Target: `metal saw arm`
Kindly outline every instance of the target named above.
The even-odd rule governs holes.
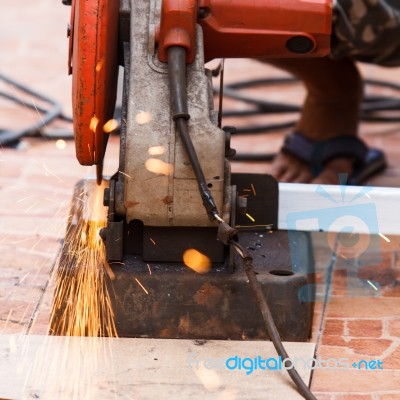
[[[211,199],[209,204],[218,209],[222,218],[229,223],[234,212],[231,178],[226,155],[228,135],[217,126],[217,113],[213,110],[210,74],[204,67],[205,62],[216,57],[312,57],[326,55],[329,51],[331,20],[331,0],[315,0],[311,2],[292,0],[275,1],[255,0],[251,1],[239,0],[231,2],[220,0],[125,0],[117,1],[95,0],[73,0],[72,4],[70,50],[70,62],[73,74],[74,127],[78,160],[85,165],[98,165],[98,182],[101,178],[101,170],[108,134],[106,124],[112,117],[117,79],[116,68],[120,60],[125,68],[125,91],[124,110],[126,123],[122,125],[120,167],[112,181],[113,207],[110,211],[114,228],[105,233],[108,248],[118,245],[120,249],[113,253],[121,255],[123,243],[129,234],[123,231],[123,222],[141,227],[135,235],[144,243],[164,229],[164,237],[174,237],[174,241],[185,243],[188,229],[193,237],[198,230],[197,247],[216,227],[215,222],[210,221],[203,207],[206,198]],[[170,48],[184,48],[186,57],[187,107],[188,133],[194,152],[199,161],[199,174],[188,156],[187,147],[175,127],[174,119],[179,118],[171,111],[170,100],[171,86],[167,64]],[[223,251],[218,244],[209,259],[221,262]],[[151,255],[148,259],[162,258],[158,252],[143,250]],[[199,187],[204,189],[203,196],[199,195]],[[203,174],[201,183],[195,181]],[[172,256],[173,261],[181,256]],[[181,254],[181,248],[175,254]],[[153,248],[144,244],[147,249]]]
[[[219,0],[164,0],[159,15],[160,22],[155,34],[150,39],[158,43],[158,55],[160,60],[165,62],[167,58],[167,49],[171,46],[184,46],[187,50],[187,62],[193,62],[196,50],[196,23],[201,25],[204,43],[204,60],[208,61],[214,58],[245,57],[311,57],[327,55],[330,49],[330,40],[332,9],[331,0],[300,1],[294,0],[273,1],[257,0],[237,0],[233,1]],[[62,2],[71,6],[69,70],[73,77],[73,87],[72,91],[76,150],[77,160],[84,165],[98,165],[99,179],[109,133],[104,130],[104,125],[112,118],[116,94],[118,60],[123,60],[121,43],[130,41],[129,16],[131,7],[129,0],[73,0]],[[155,43],[148,43],[149,47],[155,48]]]
[[[161,61],[167,62],[167,48],[173,46],[183,46],[187,52],[187,63],[193,62],[195,54],[196,33],[194,25],[197,21],[202,28],[204,39],[205,62],[216,58],[250,58],[265,57],[274,58],[297,57],[310,57],[323,56],[329,54],[330,49],[332,9],[332,0],[303,1],[293,0],[275,1],[255,0],[251,1],[245,0],[228,1],[224,0],[163,0],[162,4],[160,25],[157,31],[156,39],[159,45],[158,56]]]

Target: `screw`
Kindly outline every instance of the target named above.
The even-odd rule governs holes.
[[[315,45],[315,44],[312,39],[308,38],[310,37],[305,36],[297,35],[299,36],[294,36],[289,39],[286,43],[286,47],[290,52],[298,54],[305,54],[310,52],[314,49]]]
[[[201,7],[200,9],[199,7],[198,14],[198,19],[205,19],[206,17],[210,15],[210,9],[206,7]]]

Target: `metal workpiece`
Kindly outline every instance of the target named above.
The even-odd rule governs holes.
[[[118,333],[122,337],[143,337],[240,340],[247,339],[268,339],[257,303],[252,295],[246,275],[239,266],[231,274],[226,266],[214,266],[209,273],[198,274],[182,264],[172,263],[146,263],[136,256],[126,256],[123,265],[119,263],[112,266],[116,279],[108,282]],[[301,231],[288,235],[287,231],[269,233],[265,232],[241,232],[240,242],[251,254],[254,260],[255,269],[282,339],[286,341],[307,341],[311,332],[314,298],[314,265],[309,236]]]
[[[100,232],[101,237],[105,244],[105,248],[108,260],[121,260],[123,257],[123,244],[124,222],[122,219],[117,218],[116,210],[115,206],[116,202],[116,187],[118,182],[113,179],[109,180],[109,188],[104,189],[104,197],[103,204],[108,207],[107,222],[107,227],[102,229]]]
[[[129,74],[130,78],[126,137],[123,151],[127,156],[124,163],[126,221],[140,220],[147,226],[217,226],[207,218],[194,174],[181,140],[176,132],[170,106],[170,94],[167,64],[159,62],[155,53],[155,28],[159,23],[158,18],[161,1],[136,0],[131,2],[131,37]],[[197,28],[197,51],[194,63],[187,66],[187,88],[189,120],[189,133],[203,170],[208,187],[219,210],[223,209],[224,195],[225,133],[211,122],[215,120],[215,113],[210,107],[211,86],[204,65],[204,61],[201,28]]]
[[[106,234],[106,249],[112,258],[118,258],[118,262],[109,262],[113,274],[106,279],[118,334],[122,337],[146,337],[208,339],[268,339],[256,300],[252,295],[250,285],[241,265],[241,258],[233,252],[227,258],[227,249],[222,243],[215,240],[217,230],[204,227],[195,228],[189,227],[144,227],[142,223],[136,220],[127,225],[123,224],[123,236],[118,223],[109,210]],[[308,340],[312,322],[314,294],[314,264],[310,236],[305,232],[270,231],[265,227],[256,231],[240,231],[239,244],[251,255],[256,273],[269,304],[280,334],[286,341],[304,341]],[[83,236],[78,236],[80,223],[90,219],[85,214],[93,199],[93,191],[96,186],[95,181],[81,181],[76,186],[73,199],[83,195],[82,202],[72,201],[66,239],[60,255],[60,264],[69,268],[79,261],[79,240],[85,240]],[[189,248],[195,248],[213,261],[203,273],[198,273],[183,263],[182,253]],[[115,182],[111,182],[106,201],[113,207]],[[74,268],[64,275],[63,285],[69,285],[74,280]],[[67,303],[66,298],[57,312],[61,319]],[[59,317],[55,317],[52,328],[55,333]],[[257,210],[251,208],[252,196],[249,200],[250,211],[257,215]],[[240,191],[241,181],[236,179]],[[73,318],[72,314],[64,318]]]

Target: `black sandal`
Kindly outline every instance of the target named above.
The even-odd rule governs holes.
[[[380,149],[369,149],[362,140],[353,136],[339,136],[328,140],[313,142],[298,132],[294,132],[286,137],[284,144],[281,150],[286,153],[290,154],[307,163],[310,167],[314,177],[321,173],[325,164],[330,161],[337,158],[352,158],[354,161],[354,170],[348,180],[348,184],[353,185],[360,185],[372,176],[384,170],[387,166],[385,155]]]

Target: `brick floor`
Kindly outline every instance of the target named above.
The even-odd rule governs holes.
[[[390,242],[380,239],[375,247],[360,255],[345,259],[340,242],[335,254],[328,244],[326,234],[313,234],[317,273],[317,299],[312,340],[317,343],[317,356],[324,358],[347,358],[353,361],[382,359],[384,370],[372,371],[315,369],[312,380],[312,388],[320,400],[400,400],[400,237],[390,237]],[[94,175],[93,169],[82,167],[75,161],[73,142],[67,142],[65,149],[59,150],[52,140],[28,139],[17,149],[0,148],[0,334],[29,332],[39,334],[46,333],[51,303],[47,288],[64,233],[69,204],[75,183],[81,178]],[[61,5],[61,1],[39,0],[32,2],[15,0],[4,5],[0,17],[0,58],[1,72],[53,97],[62,103],[66,113],[70,112],[70,78],[66,74],[66,25],[69,18],[69,8]],[[384,148],[389,159],[389,168],[381,175],[371,180],[372,185],[400,187],[400,135],[399,124],[361,124],[361,134],[368,144]],[[226,79],[232,81],[250,77],[281,76],[281,72],[252,61],[226,61]],[[261,135],[233,138],[233,146],[243,151],[277,151],[282,143],[283,133],[275,132],[266,137]],[[37,117],[34,111],[18,108],[1,98],[0,107],[0,119],[3,127],[21,127],[32,123]],[[305,92],[299,85],[287,90],[266,89],[261,95],[272,100],[300,101]],[[370,78],[400,81],[399,69],[383,69],[372,66],[362,66],[363,73]],[[118,138],[111,137],[106,162],[106,173],[111,174],[115,171],[118,155]],[[232,170],[268,172],[268,164],[253,164],[235,163]],[[237,123],[243,126],[260,121],[247,118]],[[227,99],[226,108],[242,107]],[[0,89],[16,90],[2,83]],[[323,301],[328,290],[328,302]]]

